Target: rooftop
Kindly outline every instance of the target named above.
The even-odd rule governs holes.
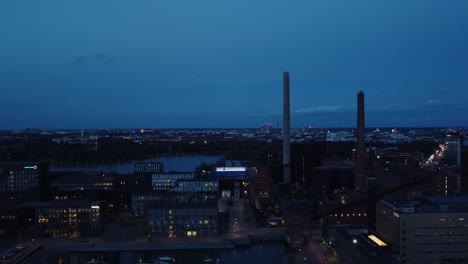
[[[102,201],[101,201],[79,200],[50,200],[52,201],[32,202],[22,203],[19,207],[25,208],[56,207],[64,208],[77,207],[99,206],[104,202]]]
[[[410,199],[395,199],[387,200],[383,199],[379,202],[391,208],[395,211],[399,213],[431,213],[444,212],[448,213],[463,212],[468,212],[468,196],[441,197],[429,196],[431,197],[426,197]]]

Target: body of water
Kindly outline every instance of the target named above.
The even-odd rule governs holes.
[[[100,172],[116,172],[122,174],[134,173],[134,164],[140,162],[164,162],[164,172],[175,171],[186,171],[184,172],[194,171],[196,167],[203,163],[214,163],[223,156],[194,155],[189,156],[183,156],[163,157],[153,158],[149,159],[123,163],[111,164],[105,164],[93,166],[54,166],[49,169],[53,172],[67,171]]]

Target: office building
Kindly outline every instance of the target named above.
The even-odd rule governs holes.
[[[468,197],[464,197],[431,197],[409,200],[382,200],[377,204],[376,225],[376,231],[380,238],[387,243],[400,258],[402,263],[413,263],[417,264],[436,263],[468,263]]]
[[[127,208],[131,206],[132,200],[132,195],[140,193],[148,192],[153,190],[152,183],[152,178],[151,174],[145,173],[136,173],[128,175],[126,174],[118,174],[113,176],[114,179],[113,183],[114,195],[114,207],[118,209],[119,208]]]
[[[35,163],[0,163],[0,200],[8,200],[29,201],[44,200],[48,199],[49,193],[48,170],[48,162],[37,162]]]
[[[463,138],[459,135],[455,133],[450,133],[446,135],[445,139],[445,143],[446,147],[445,154],[443,158],[444,163],[448,166],[460,166],[461,162],[462,139]]]
[[[189,180],[183,179],[185,180],[178,180],[174,186],[168,191],[179,193],[195,193],[213,196],[212,198],[216,198],[219,190],[218,181],[217,179],[187,179]]]
[[[262,125],[260,131],[265,134],[269,134],[272,130],[272,128],[273,128],[271,123],[265,123],[263,124]]]
[[[255,168],[255,171],[253,177],[253,195],[257,196],[258,197],[269,197],[272,193],[272,183],[271,174],[270,170],[266,167],[258,167],[260,168]]]
[[[185,180],[194,179],[194,173],[192,172],[169,172],[165,173],[153,173],[151,176],[151,185],[153,190],[163,191],[164,190],[168,190],[172,187],[174,187],[176,182],[179,180]]]
[[[145,213],[146,208],[155,203],[160,202],[169,198],[166,193],[165,191],[151,191],[149,192],[142,192],[132,193],[131,196],[131,205],[130,207],[133,214],[134,215],[138,217],[144,215]]]
[[[160,173],[164,172],[164,163],[160,162],[139,162],[134,164],[134,172],[137,173]]]
[[[101,235],[106,221],[106,204],[104,201],[64,200],[55,200],[57,201],[39,202],[33,202],[21,204],[19,218],[24,220],[22,228],[31,230],[35,230],[35,236],[44,237],[77,237],[96,236]]]
[[[171,237],[179,237],[184,236],[188,237],[207,236],[218,235],[218,215],[217,200],[208,200],[203,202],[197,201],[191,201],[175,205],[173,204],[154,204],[148,207],[146,213],[147,224],[150,231],[156,235],[159,235]]]
[[[441,170],[441,174],[438,180],[443,180],[443,182],[439,182],[440,186],[444,186],[444,195],[451,195],[459,193],[462,191],[462,171],[461,167],[462,147],[462,138],[459,134],[451,133],[446,136],[445,141],[446,148],[444,158],[442,159],[444,166]]]
[[[77,173],[70,173],[51,180],[51,189],[53,192],[52,199],[57,200],[105,200],[112,201],[114,192],[113,186],[114,184],[114,176],[103,174],[95,174],[87,173],[89,174]]]
[[[250,197],[251,179],[251,175],[253,174],[253,170],[245,166],[242,162],[238,161],[226,160],[221,160],[217,162],[217,163],[212,174],[215,175],[216,179],[219,180],[219,188],[221,192],[221,198],[246,198]]]
[[[131,209],[134,215],[139,216],[144,216],[146,208],[154,204],[171,204],[176,208],[178,204],[187,202],[190,200],[197,200],[202,202],[208,200],[217,199],[219,194],[218,181],[215,179],[192,179],[186,180],[177,180],[173,187],[168,190],[150,191],[140,192],[142,191],[133,192],[131,200]]]

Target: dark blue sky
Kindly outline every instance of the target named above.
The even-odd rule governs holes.
[[[282,123],[282,71],[290,71],[292,127],[350,127],[356,125],[356,95],[361,89],[366,93],[366,126],[378,127],[427,126],[468,126],[468,0],[417,1],[399,0],[292,0],[238,0],[234,1],[214,0],[190,1],[150,0],[51,1],[4,0],[0,2],[0,129],[33,128],[100,128],[259,127],[263,122]]]

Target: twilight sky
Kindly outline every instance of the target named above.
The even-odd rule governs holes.
[[[167,0],[82,0],[1,0],[0,8],[0,129],[36,128],[192,128],[258,127],[265,122],[282,125],[282,71],[289,71],[291,82],[291,126],[296,127],[356,127],[356,95],[361,90],[365,92],[366,126],[373,127],[431,126],[468,127],[468,0],[427,0],[421,1],[389,0],[239,0],[233,1],[217,0],[181,1]]]

